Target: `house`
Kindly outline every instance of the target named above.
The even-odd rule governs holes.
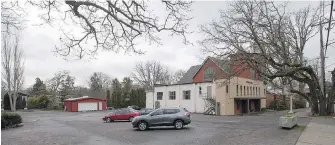
[[[107,105],[106,100],[101,98],[97,98],[85,96],[77,98],[73,98],[65,99],[64,102],[64,111],[74,112],[85,111],[92,111],[101,110],[105,110],[107,109]]]
[[[246,64],[241,61],[235,56],[233,56],[229,59],[223,60],[212,57],[207,57],[201,65],[191,66],[184,76],[180,80],[177,84],[168,85],[162,84],[156,84],[153,90],[146,92],[146,108],[172,107],[183,107],[191,112],[208,114],[227,115],[234,115],[260,111],[262,107],[265,108],[266,101],[265,98],[264,83],[260,79],[259,75],[251,68]]]

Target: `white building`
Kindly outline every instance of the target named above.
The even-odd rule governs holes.
[[[233,63],[229,63],[210,57],[208,57],[203,63],[202,65],[192,66],[181,79],[178,84],[166,85],[155,85],[154,89],[146,92],[146,107],[149,108],[174,107],[183,107],[192,112],[210,114],[215,112],[220,115],[232,115],[244,113],[248,113],[254,111],[259,111],[265,107],[265,88],[263,83],[252,69],[246,69],[236,65]],[[227,78],[228,71],[232,70],[240,72],[235,77]]]

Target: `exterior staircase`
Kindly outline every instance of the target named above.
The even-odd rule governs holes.
[[[215,115],[216,113],[215,107],[217,106],[215,106],[216,102],[215,99],[214,99],[210,97],[206,97],[205,99],[204,97],[205,105],[205,109],[204,114],[207,115]]]

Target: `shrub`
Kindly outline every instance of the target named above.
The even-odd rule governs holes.
[[[2,130],[4,128],[15,126],[21,123],[22,123],[22,119],[20,115],[18,113],[10,112],[2,112],[1,115],[1,124],[2,122],[1,126]]]
[[[28,108],[31,109],[38,109],[47,108],[48,104],[49,104],[49,100],[47,96],[41,96],[37,97],[29,97],[27,101],[28,103]]]

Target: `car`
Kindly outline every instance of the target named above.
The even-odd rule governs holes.
[[[177,107],[173,107],[169,108],[163,108],[157,109],[146,115],[139,116],[135,117],[132,121],[132,124],[134,128],[138,128],[139,130],[143,131],[149,128],[149,127],[164,126],[174,126],[176,130],[177,129],[181,129],[186,125],[190,124],[191,122],[190,112],[188,112],[185,108]]]
[[[120,109],[114,110],[110,113],[102,118],[103,121],[108,122],[112,122],[116,120],[127,120],[132,121],[135,117],[140,115],[141,114],[137,111],[133,111],[132,109],[124,108],[126,109]]]
[[[133,106],[128,106],[128,108],[136,110],[140,110],[141,108],[135,105],[131,105]]]
[[[139,111],[140,113],[140,115],[146,115],[152,112],[154,109],[148,108],[143,108]]]

